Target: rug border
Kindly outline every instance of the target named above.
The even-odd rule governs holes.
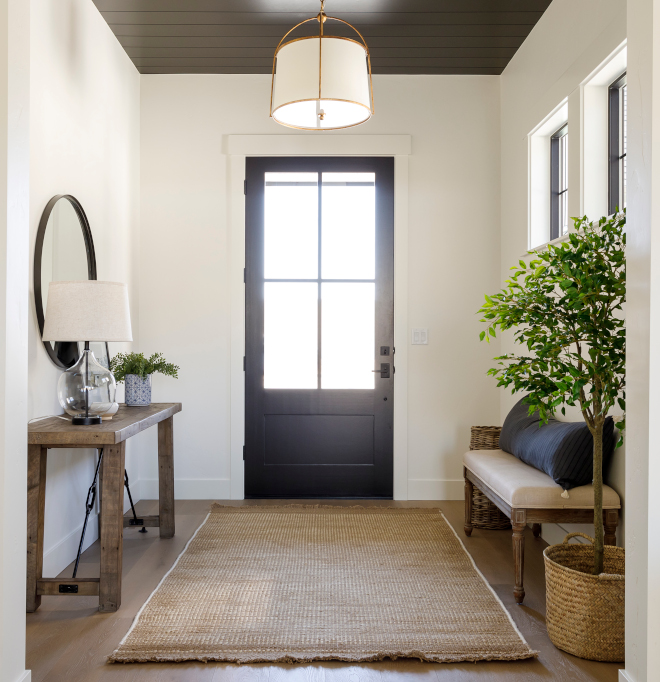
[[[427,513],[432,514],[441,513],[441,509],[437,507],[396,507],[353,505],[344,505],[308,504],[298,503],[294,504],[254,505],[225,505],[215,502],[211,506],[210,513],[239,513],[267,511],[272,512],[309,512],[321,510],[325,512],[331,511],[338,513],[349,511],[353,513],[419,513]]]
[[[525,646],[529,648],[534,657],[538,657],[539,651],[533,650],[519,629],[511,614],[485,577],[481,571],[477,566],[472,556],[468,551],[465,545],[459,535],[445,516],[443,512],[440,509],[440,514],[454,534],[459,543],[470,560],[473,567],[499,604],[507,615],[511,624]]]
[[[113,652],[108,658],[110,662],[136,626],[142,613],[158,590],[169,575],[172,572],[188,549],[189,546],[203,527],[207,522],[211,515],[210,510],[202,522],[190,538],[178,556],[173,564],[158,583],[136,614],[129,629],[117,646]]]
[[[170,568],[161,579],[136,614],[129,629],[114,650],[107,658],[108,663],[175,663],[192,661],[207,662],[221,662],[237,664],[278,663],[292,664],[299,663],[311,663],[317,661],[337,661],[350,663],[373,662],[384,660],[413,659],[431,663],[453,663],[486,661],[527,660],[539,657],[539,652],[531,648],[506,607],[480,570],[458,534],[439,507],[375,507],[360,505],[346,506],[314,504],[262,505],[224,505],[214,502],[206,516],[190,538]],[[527,654],[494,655],[483,655],[468,657],[461,655],[439,656],[435,658],[418,651],[412,651],[354,657],[338,657],[334,655],[327,656],[322,654],[299,657],[284,655],[272,658],[264,658],[257,659],[211,653],[207,655],[199,654],[194,657],[184,654],[178,656],[170,654],[161,657],[157,655],[146,658],[119,659],[115,657],[124,643],[138,623],[142,613],[156,593],[187,551],[189,546],[214,512],[272,510],[276,509],[292,511],[297,510],[338,510],[392,512],[426,512],[439,514],[455,536],[464,552],[470,560],[472,566],[507,616],[514,630],[528,650]]]

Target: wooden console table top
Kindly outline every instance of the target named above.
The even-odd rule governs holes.
[[[160,422],[171,417],[182,410],[182,403],[154,403],[144,407],[129,407],[120,403],[118,411],[111,420],[105,421],[101,425],[78,426],[57,417],[52,417],[28,424],[28,444],[52,447],[79,447],[92,448],[105,445],[115,445]]]

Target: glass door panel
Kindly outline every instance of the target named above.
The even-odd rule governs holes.
[[[374,389],[375,313],[375,173],[284,173],[265,173],[264,204],[264,389]],[[321,277],[318,268],[319,261],[322,265]]]
[[[316,283],[267,282],[264,286],[264,387],[280,389],[317,389],[318,383],[318,288]]]
[[[322,173],[322,278],[327,279],[360,279],[373,280],[375,276],[375,173]]]
[[[264,253],[264,275],[266,279],[316,279],[318,275],[318,173],[265,173]]]
[[[326,389],[374,389],[375,375],[372,371],[374,362],[375,328],[375,283],[329,283],[323,282],[322,287],[322,361],[321,388]]]

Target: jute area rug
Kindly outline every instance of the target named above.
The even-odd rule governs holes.
[[[366,661],[405,657],[437,662],[526,659],[535,656],[507,612],[476,567],[452,528],[437,509],[346,508],[336,507],[215,507],[136,617],[134,624],[109,660],[116,662],[178,661],[275,662],[300,662],[317,660]]]

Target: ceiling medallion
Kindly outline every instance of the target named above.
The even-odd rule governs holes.
[[[370,58],[369,50],[363,37],[351,24],[340,19],[326,15],[324,10],[325,0],[321,0],[321,9],[318,15],[299,23],[287,32],[278,45],[273,60],[270,115],[276,122],[289,127],[306,130],[333,130],[351,127],[366,122],[374,114]],[[324,34],[324,25],[328,20],[342,23],[354,30],[360,40]],[[297,28],[311,21],[319,21],[319,35],[284,40]]]

